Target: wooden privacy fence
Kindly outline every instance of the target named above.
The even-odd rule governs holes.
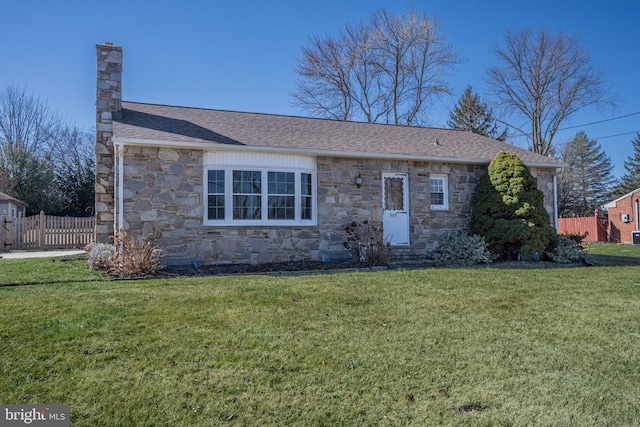
[[[94,235],[95,217],[59,217],[46,215],[42,212],[38,215],[21,218],[14,218],[4,215],[0,218],[0,252],[7,252],[13,250],[44,250],[67,249],[80,249],[94,241]]]
[[[595,216],[591,217],[558,218],[558,234],[581,234],[588,233],[584,241],[589,242],[608,242],[607,223],[607,219],[604,217]]]

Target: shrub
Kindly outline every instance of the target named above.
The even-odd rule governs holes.
[[[371,224],[367,219],[359,223],[354,221],[345,227],[347,234],[347,239],[344,245],[347,249],[354,250],[359,261],[370,266],[384,266],[388,265],[390,258],[390,243],[384,243],[382,226],[379,228]]]
[[[567,264],[581,261],[585,254],[584,250],[580,243],[570,237],[559,235],[557,246],[551,251],[547,252],[548,257],[555,262]]]
[[[444,265],[463,265],[468,266],[482,263],[487,264],[492,263],[496,256],[488,250],[488,245],[482,237],[474,234],[462,234],[455,236],[451,236],[447,239],[440,240],[437,249],[433,252],[432,257],[433,261],[437,264]]]
[[[114,246],[111,244],[98,243],[96,244],[92,244],[89,251],[88,264],[91,268],[95,270],[99,270],[108,271],[110,267],[110,260],[114,252]]]
[[[555,246],[557,237],[555,231],[550,224],[550,217],[544,206],[544,195],[537,187],[536,182],[528,169],[516,155],[501,151],[490,163],[488,169],[481,177],[476,194],[477,202],[472,211],[471,228],[474,233],[484,237],[491,251],[509,260],[521,254],[528,258],[536,253],[544,253]]]
[[[114,241],[115,250],[109,260],[110,264],[109,273],[115,276],[122,277],[133,277],[144,276],[156,273],[160,266],[159,262],[162,252],[158,246],[158,241],[160,234],[156,231],[144,237],[135,237],[131,236],[121,227],[115,236]]]
[[[570,234],[563,234],[558,236],[560,237],[564,237],[569,239],[575,242],[579,249],[585,254],[587,253],[587,247],[585,244],[584,239],[588,236],[588,232],[586,232],[582,234],[577,233],[573,234],[569,233]]]

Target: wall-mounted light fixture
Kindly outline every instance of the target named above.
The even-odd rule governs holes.
[[[355,182],[357,187],[360,187],[362,184],[362,178],[359,173],[356,177]]]

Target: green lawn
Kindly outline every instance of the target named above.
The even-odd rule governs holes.
[[[265,276],[200,277],[122,281],[107,280],[86,268],[84,261],[35,260],[0,260],[0,403],[62,403],[71,405],[72,426],[338,425],[567,426],[637,425],[640,413],[640,268],[634,266],[522,269],[479,268],[406,270],[279,277]],[[591,256],[636,257],[639,253],[612,246],[590,248]]]

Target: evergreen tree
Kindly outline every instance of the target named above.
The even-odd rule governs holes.
[[[640,187],[640,131],[632,142],[633,148],[633,155],[628,157],[624,163],[625,173],[620,180],[619,184],[615,188],[610,197],[612,199],[622,196]]]
[[[555,230],[550,226],[550,217],[544,206],[544,195],[537,187],[535,180],[523,162],[514,154],[500,152],[490,163],[488,169],[481,177],[476,194],[476,204],[472,210],[471,228],[474,233],[484,237],[491,251],[508,259],[520,254],[530,256],[537,252],[541,254],[555,246],[557,238]]]
[[[478,94],[472,94],[472,86],[467,86],[463,94],[458,101],[449,115],[448,125],[451,129],[466,130],[478,134],[502,141],[506,140],[507,134],[506,129],[501,132],[499,132],[492,110],[488,107],[486,103],[481,102]]]
[[[616,182],[611,172],[613,168],[610,157],[604,152],[596,140],[588,138],[585,132],[581,131],[563,147],[561,154],[561,160],[568,165],[558,178],[558,201],[559,213],[560,217],[577,216],[592,216],[595,210],[608,201],[611,189]]]

